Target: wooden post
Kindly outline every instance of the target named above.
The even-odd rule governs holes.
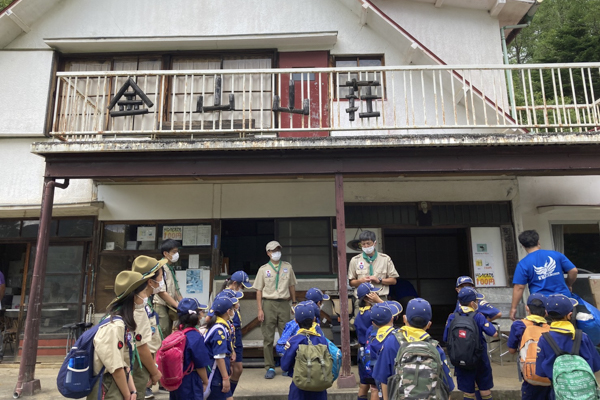
[[[336,219],[337,239],[338,272],[339,282],[340,310],[341,339],[342,349],[342,367],[340,375],[338,379],[338,388],[352,388],[356,387],[356,379],[351,370],[351,362],[350,339],[348,307],[347,273],[346,260],[345,216],[344,203],[343,176],[340,174],[335,174]]]

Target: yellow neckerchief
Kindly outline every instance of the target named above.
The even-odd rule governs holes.
[[[381,344],[389,334],[390,333],[394,330],[393,326],[386,325],[381,327],[377,330],[376,340],[377,339]]]
[[[467,313],[467,314],[472,312],[476,312],[475,311],[472,307],[466,306],[462,306],[462,305],[460,306],[463,313]]]
[[[551,323],[550,330],[559,333],[564,334],[571,333],[573,340],[575,336],[575,328],[570,321],[555,321]]]
[[[429,335],[425,330],[418,328],[408,326],[404,326],[400,328],[400,329],[407,341],[410,342],[421,341],[426,339],[430,336]]]
[[[312,329],[316,331],[316,329],[317,325],[318,325],[316,321],[314,322],[313,323],[313,324],[311,328]]]
[[[372,305],[368,305],[364,307],[360,307],[359,310],[361,315],[365,312],[371,309],[372,307]]]
[[[537,315],[528,315],[525,319],[532,322],[542,324],[547,324],[547,322],[545,318]]]
[[[313,325],[310,329],[306,329],[302,328],[298,330],[297,334],[302,334],[306,335],[306,334],[320,337],[321,336],[320,334],[316,332],[316,323],[313,323]]]
[[[227,330],[230,335],[231,333],[231,329],[227,321],[221,317],[217,316],[216,319],[215,323],[223,325],[226,330]]]
[[[236,310],[235,311],[238,316],[238,318],[240,322],[240,328],[243,324],[242,323],[241,314],[239,308]]]

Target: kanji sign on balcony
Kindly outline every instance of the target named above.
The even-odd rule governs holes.
[[[373,112],[373,100],[377,100],[381,98],[371,93],[371,88],[380,86],[379,81],[359,81],[354,78],[350,81],[346,81],[345,85],[340,85],[340,87],[349,87],[349,93],[344,97],[349,100],[349,107],[345,109],[349,116],[349,121],[355,121],[355,112],[359,110],[355,105],[355,99],[366,100],[367,112],[359,112],[359,118],[368,118],[379,117],[380,113],[377,111]],[[366,87],[365,94],[360,96],[360,87]],[[358,91],[358,96],[354,94]]]
[[[139,87],[132,78],[128,78],[113,98],[108,107],[109,111],[113,109],[115,105],[119,106],[119,111],[110,111],[110,117],[116,117],[138,115],[145,114],[149,112],[148,108],[152,108],[154,104],[148,97]],[[140,108],[144,103],[148,107],[146,108]],[[124,95],[127,100],[120,100]],[[142,100],[135,100],[138,95]],[[131,88],[134,91],[126,91]]]

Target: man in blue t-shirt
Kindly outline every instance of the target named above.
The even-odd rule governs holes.
[[[529,254],[518,263],[513,279],[513,292],[510,318],[515,321],[516,308],[522,297],[525,286],[528,283],[530,293],[540,293],[546,296],[557,294],[562,294],[567,297],[571,297],[572,287],[577,278],[577,269],[573,263],[563,254],[555,251],[547,250],[542,250],[539,241],[539,234],[534,230],[529,230],[521,233],[518,238],[520,243]],[[566,281],[563,275],[564,273],[568,274]]]

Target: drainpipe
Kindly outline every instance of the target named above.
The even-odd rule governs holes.
[[[50,235],[50,229],[55,187],[66,189],[69,185],[69,179],[65,179],[64,184],[56,183],[54,179],[45,178],[44,184],[36,253],[28,304],[21,361],[18,379],[12,398],[18,398],[22,395],[30,396],[42,388],[39,379],[35,379],[35,371],[42,304],[42,299],[46,270],[47,258]]]
[[[500,28],[502,44],[502,48],[504,60],[504,64],[508,65],[509,63],[508,55],[505,32],[505,29],[516,29],[525,28],[529,26],[531,22],[530,21],[525,24],[514,25],[510,25],[504,26]],[[511,109],[511,116],[515,121],[517,120],[515,100],[514,99],[514,92],[512,76],[512,70],[506,69],[506,75],[507,83],[509,94],[509,101]]]

